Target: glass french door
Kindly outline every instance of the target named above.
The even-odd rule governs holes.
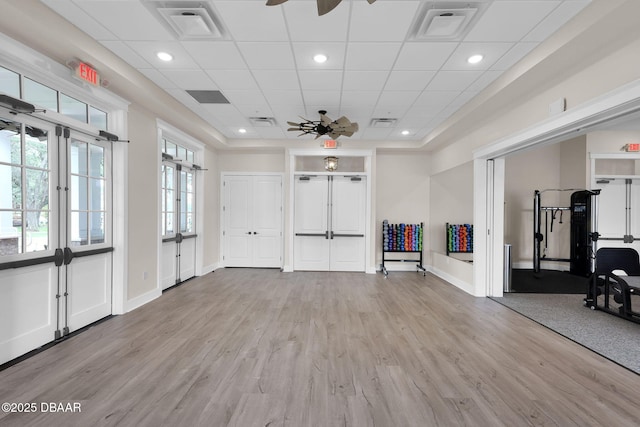
[[[161,213],[162,235],[162,288],[166,289],[195,276],[196,254],[195,193],[195,170],[189,167],[164,160],[161,167]]]
[[[111,150],[110,145],[65,127],[52,125],[27,116],[18,118],[0,112],[0,325],[0,363],[5,362],[111,314]]]

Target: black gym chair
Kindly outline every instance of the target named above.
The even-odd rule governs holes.
[[[596,254],[596,270],[592,278],[591,284],[585,299],[585,305],[591,308],[600,310],[640,323],[640,313],[632,310],[632,296],[640,294],[640,279],[633,276],[640,276],[640,259],[637,251],[631,248],[600,248]],[[628,276],[619,276],[613,273],[617,269],[625,272]],[[617,308],[611,307],[611,297],[615,303],[620,304]],[[598,300],[600,295],[603,300],[601,305]]]

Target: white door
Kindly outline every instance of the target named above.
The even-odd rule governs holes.
[[[330,271],[365,271],[365,230],[366,208],[366,182],[364,177],[333,176],[332,183],[331,221],[330,244]]]
[[[597,198],[598,209],[597,220],[597,230],[601,237],[597,243],[599,247],[632,247],[639,251],[640,247],[637,240],[640,233],[640,223],[638,213],[640,209],[640,179],[615,178],[604,182],[597,183],[595,188],[602,189]],[[625,235],[634,236],[634,242],[630,244],[623,241]]]
[[[0,132],[0,325],[0,364],[111,314],[111,276],[112,272],[111,221],[111,143],[101,142],[60,126],[53,126],[29,117],[13,118],[9,115],[0,114],[2,125]]]
[[[281,267],[282,237],[282,178],[278,175],[224,175],[223,179],[224,193],[223,212],[224,264],[229,267],[248,267],[271,268]]]
[[[294,270],[339,271],[365,271],[365,265],[366,177],[354,176],[302,176],[295,179],[294,222]]]
[[[305,270],[328,271],[330,266],[329,217],[329,180],[327,176],[301,176],[295,178],[294,191],[294,270]]]

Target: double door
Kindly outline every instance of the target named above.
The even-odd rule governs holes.
[[[273,268],[282,267],[282,177],[278,175],[223,175],[223,182],[224,201],[223,206],[223,239],[224,243],[223,256],[224,265],[228,267],[246,267]]]
[[[55,126],[30,117],[16,118],[0,114],[0,250],[0,325],[0,364],[112,314],[111,173],[111,142],[101,141],[67,127]]]
[[[189,279],[195,276],[196,264],[196,241],[197,237],[195,219],[195,170],[190,167],[168,161],[163,161],[161,175],[162,208],[161,212],[162,234],[162,247],[161,251],[162,265],[162,286],[163,290]]]
[[[366,177],[362,176],[300,176],[295,178],[294,223],[294,270],[333,271],[365,271],[366,190]]]

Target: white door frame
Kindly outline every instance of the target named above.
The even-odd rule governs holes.
[[[504,164],[500,167],[502,171],[495,167],[491,182],[487,181],[488,161],[504,160],[507,155],[532,147],[552,144],[587,133],[599,125],[640,111],[640,80],[636,80],[570,110],[547,119],[521,131],[494,142],[474,151],[474,244],[480,249],[474,252],[474,296],[502,296],[502,274],[504,267],[502,252],[504,245]],[[480,248],[486,249],[483,254]]]

